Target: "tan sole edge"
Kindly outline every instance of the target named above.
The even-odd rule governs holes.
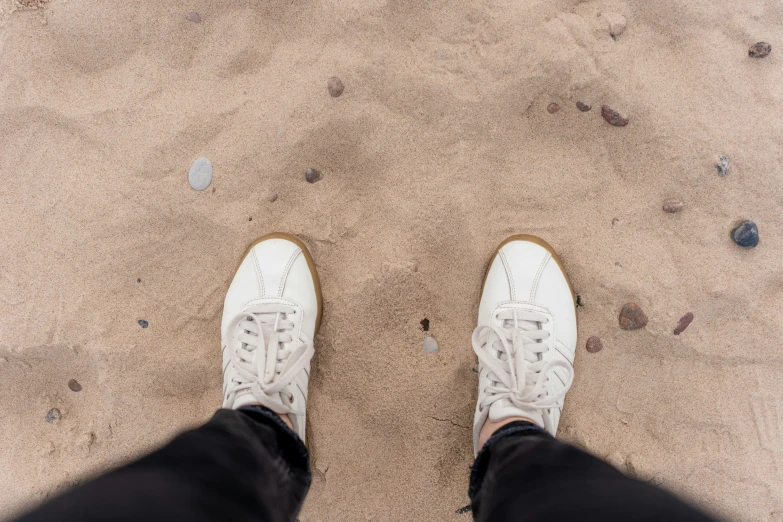
[[[265,235],[253,242],[246,250],[241,259],[237,269],[241,263],[247,256],[254,246],[266,240],[273,239],[282,239],[290,241],[300,247],[305,258],[312,275],[317,299],[317,318],[315,332],[317,334],[321,326],[323,311],[323,305],[321,285],[316,266],[307,246],[297,237],[291,234],[276,232]]]
[[[481,288],[481,295],[483,295],[484,287],[488,276],[489,270],[496,257],[503,246],[510,242],[520,240],[534,243],[544,248],[549,252],[564,274],[573,298],[576,302],[576,295],[567,272],[560,258],[552,246],[542,239],[534,235],[518,234],[507,238],[497,247],[487,266]]]

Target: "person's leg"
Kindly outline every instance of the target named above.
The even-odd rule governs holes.
[[[271,234],[254,243],[242,261],[226,294],[221,329],[224,383],[223,388],[223,406],[206,425],[180,435],[164,448],[64,495],[28,514],[22,520],[191,520],[294,521],[310,485],[310,471],[305,445],[305,418],[310,361],[314,353],[313,338],[320,325],[322,310],[321,289],[315,265],[305,245],[295,237],[284,234]]]
[[[295,521],[310,484],[310,473],[307,452],[301,439],[286,426],[277,414],[263,408],[250,406],[239,410],[220,409],[205,426],[181,434],[166,446],[139,460],[96,479],[49,502],[21,518],[17,522],[64,521],[169,521],[182,520],[215,522],[224,520],[286,522]]]
[[[712,519],[668,493],[645,483],[627,477],[610,465],[591,455],[572,446],[558,441],[545,430],[531,423],[518,421],[506,425],[495,432],[480,452],[473,467],[469,492],[475,522],[548,521],[656,521],[660,520],[706,522]]]
[[[473,335],[473,347],[479,359],[479,392],[474,421],[474,450],[477,456],[471,476],[469,492],[476,521],[555,520],[710,520],[664,491],[626,477],[611,466],[588,454],[555,439],[565,396],[573,380],[573,364],[577,335],[576,312],[573,291],[561,262],[550,245],[533,236],[513,236],[500,245],[490,263],[483,286],[477,327]]]

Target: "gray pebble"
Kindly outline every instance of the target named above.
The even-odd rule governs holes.
[[[138,323],[141,327],[146,329],[149,325],[148,321],[141,319],[142,320],[138,320]]]
[[[190,168],[188,176],[189,182],[192,188],[199,191],[206,189],[211,184],[213,171],[212,165],[209,159],[204,157],[201,157],[196,160]]]
[[[51,423],[53,423],[61,419],[62,415],[59,409],[55,408],[52,408],[46,413],[45,418],[46,422]]]
[[[757,246],[759,242],[759,235],[757,225],[752,221],[746,220],[732,231],[732,238],[737,245],[746,248],[752,248]]]
[[[432,337],[429,336],[424,339],[423,348],[424,353],[436,353],[439,349],[437,341]]]
[[[74,392],[79,392],[83,389],[79,382],[74,379],[70,379],[72,380],[69,380],[68,385],[69,389]]]
[[[728,173],[730,166],[730,162],[728,157],[724,155],[719,155],[719,162],[715,166],[719,175],[724,177]]]
[[[195,23],[199,23],[201,22],[201,18],[199,14],[199,13],[192,11],[188,13],[186,18],[190,21]]]
[[[311,183],[315,183],[323,178],[323,176],[321,172],[317,170],[312,168],[308,168],[305,174],[305,178],[307,182]]]

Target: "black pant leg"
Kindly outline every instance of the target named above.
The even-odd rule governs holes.
[[[126,466],[122,467],[58,497],[20,518],[17,522],[62,521],[66,522],[119,521],[245,521],[294,522],[310,485],[309,459],[304,444],[273,412],[260,407],[249,407],[241,410],[219,410],[205,425],[180,435],[164,447]]]
[[[471,474],[470,497],[476,522],[545,521],[573,521],[585,522],[593,520],[610,521],[708,521],[713,520],[667,492],[640,481],[627,477],[610,465],[593,456],[570,445],[558,441],[542,429],[527,422],[514,422],[503,427],[496,432],[478,455]]]

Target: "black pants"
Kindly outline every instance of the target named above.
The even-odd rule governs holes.
[[[207,424],[179,436],[160,450],[62,495],[20,518],[18,522],[49,521],[83,522],[98,521],[248,521],[293,522],[299,512],[311,482],[308,453],[300,439],[272,412],[261,407],[250,407],[237,411],[219,410]],[[471,474],[469,493],[476,521],[564,521],[568,520],[667,521],[706,521],[711,519],[668,493],[627,477],[599,459],[553,438],[540,428],[526,422],[514,422],[497,431],[478,456]]]

